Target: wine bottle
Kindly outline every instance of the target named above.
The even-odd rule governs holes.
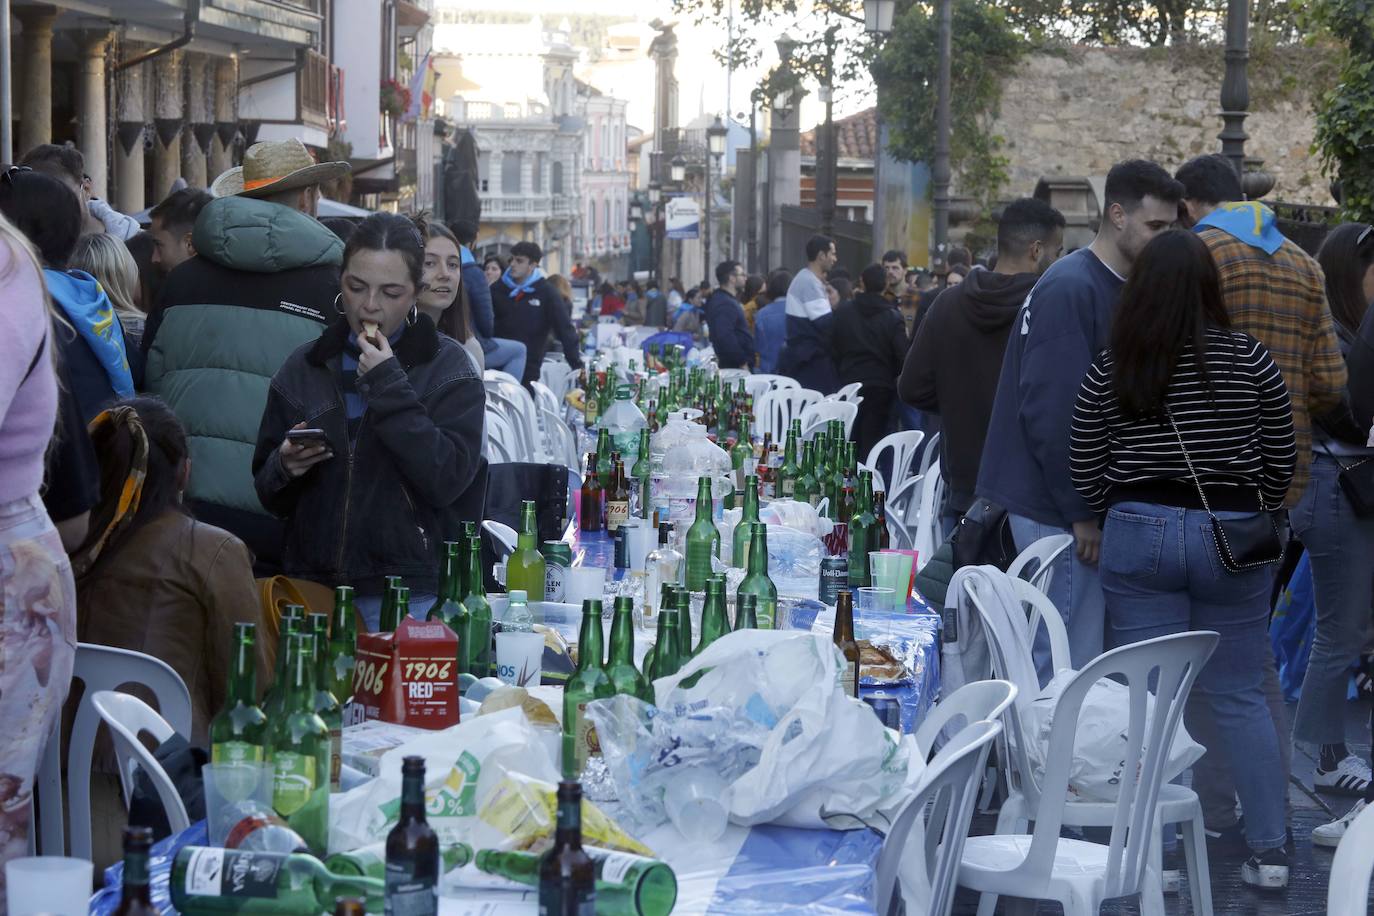
[[[748,476],[745,479],[743,505],[741,516],[733,531],[732,542],[731,565],[738,568],[746,568],[748,563],[750,537],[752,532],[751,526],[760,520],[759,515],[758,477]]]
[[[313,695],[313,710],[325,724],[328,731],[329,748],[328,778],[330,791],[339,792],[341,787],[341,745],[343,721],[342,706],[333,693],[333,670],[330,664],[328,635],[329,621],[326,614],[310,614],[314,639],[314,663],[315,689]]]
[[[286,854],[190,846],[177,851],[169,883],[173,908],[183,916],[229,913],[280,914],[284,916],[315,916],[330,909],[336,899],[342,896],[362,898],[368,913],[382,913],[384,905],[384,882],[365,877],[337,875],[331,872],[314,856],[296,853]]]
[[[720,537],[713,520],[712,479],[706,475],[699,477],[694,521],[688,531],[686,541],[686,569],[685,584],[690,591],[700,591],[704,589],[706,579],[712,572],[711,557],[719,555]]]
[[[872,475],[869,470],[859,472],[859,487],[853,515],[849,525],[849,550],[848,583],[851,590],[872,585],[869,564],[869,553],[880,549],[878,520],[872,509]]]
[[[468,589],[462,602],[466,616],[465,632],[459,634],[459,672],[470,673],[478,677],[485,677],[491,673],[493,648],[493,616],[490,604],[487,600],[483,578],[480,535],[474,534],[468,538],[468,571],[465,579]]]
[[[216,764],[237,763],[260,763],[265,760],[268,741],[267,717],[256,701],[256,626],[251,623],[235,623],[227,696],[224,707],[210,723],[211,762]]]
[[[795,498],[796,485],[800,472],[797,462],[797,443],[800,435],[793,430],[789,430],[786,440],[783,461],[777,472],[776,491],[777,498],[790,499]]]
[[[678,656],[678,622],[679,612],[674,608],[666,608],[659,615],[655,644],[652,657],[652,668],[647,676],[651,682],[678,672],[683,660]],[[646,659],[646,668],[650,660]]]
[[[282,713],[291,659],[290,638],[300,632],[303,624],[303,615],[295,616],[284,612],[279,623],[279,632],[274,674],[261,706],[269,722],[276,721]]]
[[[348,586],[337,586],[335,590],[335,601],[331,627],[329,648],[333,681],[332,691],[340,703],[346,706],[353,696],[352,684],[356,661],[356,613],[354,603],[354,590]]]
[[[672,869],[662,861],[626,853],[583,847],[595,865],[596,909],[597,916],[669,916],[677,898],[677,881]],[[476,857],[477,868],[486,873],[500,876],[527,886],[538,886],[540,856],[533,853],[480,850]]]
[[[724,577],[710,579],[707,584],[701,624],[700,641],[694,654],[700,654],[713,642],[730,631],[730,627],[726,607],[725,586]]]
[[[626,597],[615,597],[610,638],[610,649],[606,672],[613,685],[616,694],[629,694],[647,702],[653,702],[649,686],[643,675],[635,665],[633,650],[633,599]]]
[[[325,865],[332,873],[342,876],[359,876],[372,878],[384,882],[386,878],[386,841],[354,849],[348,852],[331,855],[325,861]],[[441,866],[444,874],[472,862],[474,854],[471,847],[461,841],[439,847]]]
[[[594,700],[613,697],[617,689],[606,671],[603,655],[602,604],[599,599],[584,599],[579,636],[577,669],[567,682],[564,690],[563,729],[563,760],[564,776],[570,778],[579,777],[589,757],[601,754],[594,727],[586,714],[586,706]]]
[[[757,602],[757,595],[745,593],[737,593],[737,604],[735,630],[746,629],[758,629],[758,624],[756,612]]]
[[[294,634],[288,648],[290,664],[282,715],[273,719],[272,740],[269,759],[274,769],[273,808],[309,845],[313,851],[325,851],[328,837],[328,799],[330,756],[330,740],[327,726],[314,711],[313,670],[313,640],[308,634]]]
[[[748,570],[738,589],[739,594],[753,594],[757,600],[756,613],[759,626],[765,629],[781,628],[780,622],[776,621],[777,607],[777,588],[768,575],[767,524],[754,523]]]

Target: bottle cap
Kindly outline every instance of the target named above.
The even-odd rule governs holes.
[[[516,589],[508,592],[508,597],[509,603],[527,603],[527,592],[524,590]]]

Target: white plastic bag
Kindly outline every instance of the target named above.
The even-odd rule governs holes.
[[[846,696],[839,685],[844,660],[828,638],[797,631],[741,630],[718,639],[674,675],[654,682],[658,707],[678,714],[699,707],[725,707],[741,711],[769,728],[757,765],[735,780],[730,808],[732,822],[743,825],[772,823],[811,828],[850,828],[880,821],[910,795],[905,785],[912,756],[910,744],[883,726],[863,701]],[[691,688],[681,686],[696,672],[704,672]]]
[[[1068,782],[1068,800],[1116,802],[1125,764],[1129,725],[1129,688],[1118,682],[1104,679],[1096,682],[1086,695],[1079,716]],[[1057,674],[1023,712],[1023,725],[1029,745],[1028,756],[1037,781],[1043,780],[1055,705],[1064,687],[1078,672],[1063,670]],[[1170,781],[1198,760],[1206,750],[1188,734],[1180,721],[1165,763],[1164,782]],[[1154,698],[1146,696],[1146,720],[1153,712]]]

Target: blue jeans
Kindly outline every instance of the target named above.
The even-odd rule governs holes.
[[[1098,567],[1085,563],[1078,557],[1076,547],[1071,546],[1056,561],[1047,595],[1063,617],[1069,641],[1072,668],[1080,669],[1101,654],[1104,648],[1105,608]],[[1042,538],[1055,535],[1072,534],[1071,530],[1048,525],[1010,513],[1013,538],[1019,550],[1023,550]],[[1036,635],[1033,652],[1037,671],[1043,685],[1053,676],[1048,639],[1042,628]]]
[[[1344,719],[1350,666],[1356,662],[1363,647],[1374,594],[1374,580],[1369,563],[1374,554],[1374,518],[1357,518],[1338,483],[1339,466],[1330,456],[1319,453],[1314,456],[1311,480],[1290,517],[1292,527],[1310,556],[1316,607],[1315,636],[1294,723],[1294,739],[1319,744],[1339,744],[1346,741]]]
[[[491,338],[490,342],[496,346],[490,351],[485,353],[485,368],[507,372],[518,380],[523,378],[526,365],[527,351],[524,343],[513,340],[501,338]]]
[[[1193,690],[1205,698],[1215,721],[1222,751],[1244,810],[1246,840],[1255,851],[1282,847],[1286,837],[1285,810],[1286,790],[1278,734],[1266,702],[1263,683],[1264,657],[1270,650],[1267,630],[1273,571],[1270,566],[1235,574],[1222,566],[1213,541],[1210,523],[1205,512],[1144,503],[1122,503],[1108,511],[1101,552],[1102,584],[1114,633],[1121,645],[1190,630],[1214,630],[1222,637],[1214,654],[1199,675]],[[1242,518],[1246,513],[1217,512],[1219,518]]]
[[[363,618],[367,626],[368,632],[376,632],[380,624],[380,617],[383,595],[355,596],[355,608]],[[437,598],[436,594],[412,593],[409,600],[410,617],[423,621]]]

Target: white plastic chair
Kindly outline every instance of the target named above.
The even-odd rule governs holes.
[[[112,691],[98,691],[91,698],[92,705],[112,733],[126,809],[130,807],[139,769],[147,774],[165,811],[172,835],[178,833],[191,824],[183,802],[173,782],[160,763],[139,739],[142,734],[148,734],[160,745],[176,732],[157,712],[136,697]]]
[[[730,385],[733,388],[739,379],[747,379],[750,375],[749,371],[744,369],[722,369],[717,372],[722,383]]]
[[[984,895],[979,909],[989,908],[989,894],[1060,902],[1066,916],[1096,916],[1104,899],[1139,895],[1142,916],[1162,916],[1164,912],[1162,877],[1150,851],[1158,842],[1157,809],[1165,761],[1193,683],[1220,639],[1214,631],[1199,631],[1161,637],[1121,647],[1099,656],[1066,684],[1054,707],[1043,780],[1036,790],[1033,834],[976,836],[965,843],[958,883]],[[1109,805],[1112,811],[1110,843],[1105,845],[1060,837],[1074,743],[1081,708],[1090,688],[1100,679],[1118,676],[1125,680],[1129,693],[1129,719],[1118,799]],[[1152,674],[1158,677],[1153,706],[1148,717],[1145,700]]]
[[[815,390],[792,387],[775,389],[755,398],[755,414],[756,426],[755,433],[760,436],[770,432],[774,442],[783,440],[793,418],[800,418],[807,407],[822,400],[823,396]]]
[[[72,725],[66,764],[66,778],[71,857],[92,859],[90,783],[94,745],[101,719],[91,700],[96,692],[117,690],[126,685],[138,685],[150,691],[156,699],[163,718],[183,737],[191,738],[191,712],[189,692],[179,676],[167,663],[143,653],[79,642],[74,660],[73,685],[79,681],[85,686]],[[63,782],[60,721],[48,739],[35,785],[42,800],[39,834],[43,855],[64,855],[66,831],[63,818]]]
[[[1327,905],[1327,916],[1368,916],[1368,900],[1371,877],[1374,873],[1374,806],[1370,806],[1353,821],[1340,841],[1331,864]]]
[[[488,369],[483,371],[483,378],[484,382],[494,382],[511,384],[519,386],[522,382],[506,371],[498,370]]]
[[[769,391],[783,388],[788,389],[800,388],[800,384],[794,379],[788,376],[761,373],[748,376],[745,380],[746,392],[754,398],[756,405],[761,397]]]
[[[862,387],[862,383],[854,382],[843,386],[835,392],[825,396],[825,399],[830,401],[851,402],[857,402],[863,399],[858,395]]]
[[[801,413],[802,440],[809,439],[822,429],[831,419],[843,421],[846,439],[850,437],[861,397],[853,401],[840,401],[823,399],[808,405]]]
[[[953,906],[958,868],[989,752],[1002,727],[998,722],[972,721],[953,736],[922,773],[913,796],[897,816],[881,850],[876,867],[876,888],[877,912],[887,916],[901,911],[903,901],[907,915],[948,916]],[[917,847],[909,852],[909,842]]]
[[[502,408],[517,435],[518,446],[523,456],[520,460],[535,461],[542,460],[537,408],[531,395],[520,385],[503,381],[489,380],[484,383],[489,404],[493,402]]]
[[[561,415],[564,411],[564,404],[548,385],[539,380],[535,380],[530,383],[530,388],[536,409],[549,411]]]
[[[941,434],[937,432],[933,435],[924,444],[921,456],[921,460],[918,471],[918,476],[925,476],[928,470],[938,457]]]
[[[482,522],[482,528],[491,534],[499,548],[498,553],[498,559],[502,559],[514,552],[517,546],[517,532],[509,526],[501,522],[489,519]]]
[[[540,366],[540,380],[555,396],[561,406],[568,392],[574,387],[577,374],[564,360],[547,360]]]
[[[969,682],[942,699],[929,711],[914,734],[913,739],[922,758],[926,758],[939,749],[936,745],[942,733],[947,739],[969,724],[980,721],[997,721],[1012,704],[1017,694],[1017,687],[1009,681],[991,679]]]
[[[909,478],[886,496],[886,521],[893,549],[912,549],[914,544],[914,522],[919,505],[919,498],[923,479],[917,476]],[[927,558],[919,558],[923,563]],[[908,518],[912,520],[909,525]]]
[[[1053,575],[1055,561],[1074,544],[1074,538],[1070,535],[1050,535],[1038,540],[1019,553],[1007,569],[1008,574],[1013,578],[1027,581],[1041,591],[1048,594]]]
[[[541,410],[541,418],[543,422],[547,451],[551,460],[574,470],[580,468],[580,461],[575,434],[557,414],[547,410]]]
[[[487,455],[490,463],[510,463],[520,460],[517,436],[510,421],[499,407],[488,401],[485,416]]]
[[[892,494],[906,481],[916,474],[912,466],[915,457],[925,437],[925,432],[918,430],[908,430],[889,434],[880,439],[867,456],[865,462],[874,472],[874,487],[887,493],[890,501]],[[885,480],[878,470],[880,459],[885,452],[892,452],[890,478]]]
[[[918,553],[918,562],[928,561],[936,549],[944,541],[940,515],[945,486],[940,470],[940,464],[937,458],[922,474],[919,507],[913,530],[913,547]]]

